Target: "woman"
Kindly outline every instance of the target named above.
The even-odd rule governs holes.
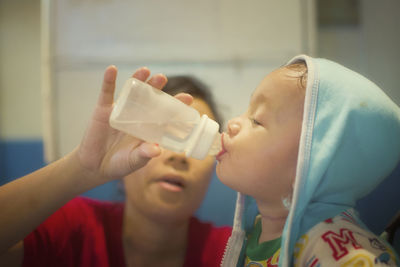
[[[78,266],[218,266],[230,231],[228,227],[216,228],[211,225],[200,222],[191,216],[200,204],[208,187],[214,164],[214,158],[208,157],[202,161],[186,157],[182,154],[174,153],[125,135],[109,127],[108,120],[112,107],[116,73],[115,67],[109,67],[105,73],[102,91],[89,128],[80,146],[64,158],[36,172],[19,179],[0,188],[0,221],[1,251],[6,251],[0,259],[1,265],[16,266]],[[218,120],[212,99],[202,87],[187,83],[191,79],[181,78],[171,79],[167,87],[177,88],[192,93],[194,98],[186,94],[178,94],[177,98],[187,104],[191,104],[201,113]],[[123,177],[126,198],[124,204],[96,201],[75,196],[104,182]],[[162,88],[167,81],[164,75],[156,75],[149,79],[148,83],[157,88]],[[147,80],[150,74],[149,69],[141,68],[133,76],[141,80]]]

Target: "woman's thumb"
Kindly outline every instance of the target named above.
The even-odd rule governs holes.
[[[161,150],[157,144],[152,144],[143,142],[140,146],[133,150],[131,152],[129,156],[129,164],[132,172],[142,167],[152,158],[158,156],[161,152]]]

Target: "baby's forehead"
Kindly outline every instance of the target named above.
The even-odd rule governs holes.
[[[276,107],[284,105],[290,105],[294,100],[299,99],[304,99],[305,91],[302,87],[300,79],[298,73],[294,76],[291,69],[280,68],[265,76],[265,77],[256,88],[252,93],[250,103],[254,105],[255,104],[261,104],[265,103],[272,107]]]
[[[299,82],[303,73],[301,72],[283,67],[277,69],[266,75],[259,85],[253,93],[254,95],[258,91],[265,91],[266,93],[270,92],[273,93],[277,91],[281,91],[287,89],[297,89],[301,88],[301,84]]]

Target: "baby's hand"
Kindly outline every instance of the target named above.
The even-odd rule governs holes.
[[[117,70],[115,66],[109,66],[104,73],[104,78],[101,92],[95,109],[84,137],[77,151],[78,159],[86,174],[97,179],[100,183],[115,179],[121,178],[145,165],[151,158],[159,155],[161,151],[157,145],[146,143],[141,140],[123,133],[110,127],[109,122],[109,118],[113,108],[115,85]],[[151,77],[148,81],[149,84],[156,88],[160,89],[167,83],[167,79],[163,74],[158,74]],[[146,68],[140,68],[131,76],[139,80],[146,81],[150,75],[150,71]],[[185,103],[188,96],[183,96]]]

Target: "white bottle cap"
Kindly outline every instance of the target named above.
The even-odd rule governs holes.
[[[188,147],[187,145],[186,156],[191,157],[198,159],[203,159],[207,156],[211,146],[213,144],[215,137],[218,133],[219,127],[218,123],[211,119],[207,115],[203,114],[191,137],[188,141]]]

